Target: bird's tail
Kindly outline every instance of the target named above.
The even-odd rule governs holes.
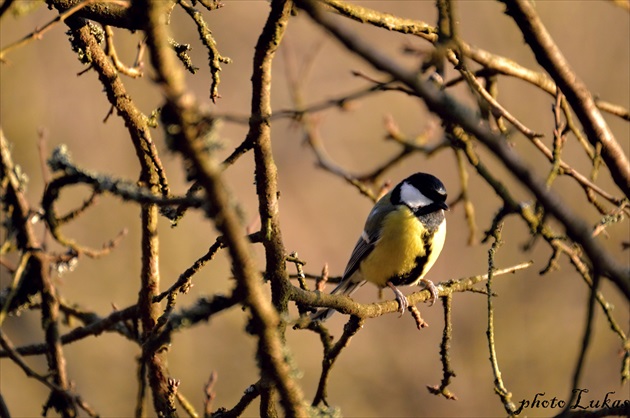
[[[348,296],[352,295],[364,282],[354,282],[348,279],[342,281],[332,290],[330,294],[335,294],[339,293]],[[309,317],[313,321],[319,321],[324,322],[334,314],[335,309],[331,308],[323,308],[318,310]]]

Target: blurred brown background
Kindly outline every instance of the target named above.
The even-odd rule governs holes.
[[[439,345],[442,332],[442,307],[419,307],[431,327],[418,332],[411,318],[392,315],[368,321],[339,359],[330,378],[329,401],[347,416],[505,416],[498,397],[494,393],[486,339],[486,297],[478,294],[456,294],[453,301],[452,365],[457,374],[450,388],[460,399],[452,402],[429,394],[424,386],[440,383]],[[76,77],[84,68],[70,49],[64,26],[58,26],[38,40],[7,55],[8,62],[0,65],[0,123],[14,147],[14,158],[31,177],[27,196],[34,205],[40,200],[43,186],[37,151],[38,129],[46,129],[49,149],[66,143],[79,166],[128,179],[136,179],[139,167],[122,121],[114,115],[103,125],[109,106],[94,72]],[[496,279],[496,345],[504,381],[517,403],[544,391],[546,399],[567,397],[583,331],[587,288],[563,259],[560,271],[539,277],[551,251],[540,241],[531,253],[520,252],[529,235],[521,222],[509,217],[503,232],[504,243],[496,259],[500,268],[533,259],[532,269]],[[281,223],[287,251],[296,251],[307,262],[306,271],[317,274],[327,262],[333,275],[340,275],[372,204],[341,180],[315,167],[315,158],[304,144],[302,131],[289,120],[276,120],[271,128],[281,191]],[[574,69],[595,95],[626,107],[630,106],[630,14],[607,1],[536,1],[537,11]],[[63,231],[83,244],[98,247],[127,227],[130,233],[112,254],[100,260],[81,259],[75,271],[56,279],[63,298],[104,315],[135,303],[139,284],[139,208],[110,197],[101,197],[99,204]],[[247,314],[236,308],[204,324],[175,335],[168,357],[171,376],[181,380],[180,390],[201,411],[204,385],[213,369],[218,373],[215,406],[232,407],[256,378],[255,339],[243,332]],[[224,9],[204,13],[221,53],[234,61],[223,68],[219,90],[222,97],[215,106],[209,99],[207,56],[189,19],[177,10],[172,21],[176,41],[193,45],[192,57],[201,72],[188,78],[188,85],[202,103],[223,114],[248,115],[252,53],[270,7],[266,1],[226,1]],[[354,173],[366,173],[399,150],[396,144],[385,141],[384,116],[391,115],[406,135],[422,133],[433,119],[419,102],[397,93],[382,93],[352,104],[351,111],[330,110],[320,114],[320,131],[331,158]],[[65,346],[69,375],[85,400],[103,416],[130,417],[135,403],[137,347],[117,335],[107,334]],[[326,36],[302,14],[290,21],[286,38],[274,62],[273,105],[275,110],[291,108],[283,54],[292,54],[298,65],[320,47],[304,89],[307,103],[314,103],[365,87],[366,82],[350,74],[355,69],[378,78],[378,74]],[[516,27],[499,3],[487,1],[456,2],[461,37],[467,42],[512,59],[529,68],[539,69]],[[165,289],[214,242],[216,231],[199,212],[190,212],[174,230],[163,219],[161,233],[161,275]],[[629,399],[628,386],[619,386],[620,344],[597,308],[593,341],[581,387],[589,390],[588,399],[602,400],[607,391],[612,399]],[[486,272],[488,245],[466,246],[468,232],[460,204],[448,214],[448,234],[444,252],[428,277],[437,282]],[[543,132],[549,145],[553,130],[552,98],[519,80],[500,78],[500,102],[534,131]],[[0,390],[15,417],[38,416],[48,392],[6,359],[0,361]],[[323,355],[317,335],[306,331],[288,331],[288,338],[308,399],[314,395]],[[414,171],[428,171],[440,177],[453,197],[460,192],[453,152],[446,150],[430,159],[416,154],[385,175],[395,183]],[[178,307],[190,305],[198,297],[228,290],[232,286],[227,258],[223,252],[195,277],[191,293],[178,298]],[[225,173],[250,222],[256,219],[257,203],[253,185],[253,158],[249,153]],[[416,66],[416,61],[400,52],[406,44],[430,49],[423,40],[347,22],[387,55]],[[42,3],[36,11],[20,19],[7,15],[0,26],[0,46],[5,46],[55,17]],[[437,16],[433,1],[369,1],[361,5],[434,24]],[[469,169],[480,234],[487,229],[500,203],[492,191]],[[16,346],[43,341],[37,312],[6,320],[4,329]],[[148,62],[142,80],[122,79],[139,109],[148,114],[162,103],[161,95],[152,83]],[[594,225],[599,218],[572,181],[560,178],[554,186],[581,216]],[[186,190],[179,158],[167,152],[159,129],[154,134],[175,193]],[[628,238],[628,221],[609,230],[610,239],[601,238],[617,259],[628,263],[628,252],[621,252],[618,242]],[[116,45],[124,61],[131,64],[140,35],[116,30]],[[221,133],[226,143],[222,158],[243,140],[247,126],[224,122]],[[623,329],[628,332],[628,305],[606,282],[603,288]],[[522,136],[514,136],[519,151],[546,176],[548,166]],[[574,167],[585,169],[588,161],[572,137],[562,158]],[[87,191],[77,187],[62,194],[60,212],[79,206]],[[606,114],[614,133],[628,153],[629,124]],[[355,296],[365,302],[377,300],[377,290],[366,285]],[[27,357],[30,365],[44,374],[46,365],[42,357]],[[345,317],[338,314],[328,323],[338,337]],[[539,408],[525,411],[530,416],[550,416],[560,411]],[[615,190],[604,169],[597,183],[609,190]],[[525,200],[530,198],[506,175],[516,195]],[[0,285],[7,286],[11,277],[2,268]],[[461,99],[473,103],[464,88],[457,88]],[[246,416],[257,416],[256,402]],[[263,250],[257,246],[256,251],[263,267]],[[487,159],[492,169],[502,172],[492,159]]]

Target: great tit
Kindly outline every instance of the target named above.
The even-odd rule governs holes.
[[[447,194],[443,183],[435,176],[425,173],[416,173],[403,180],[377,202],[367,217],[364,229],[353,250],[340,282],[331,294],[339,293],[350,296],[365,282],[370,282],[381,288],[390,287],[394,293],[399,304],[399,311],[402,315],[408,308],[407,300],[397,287],[401,285],[415,285],[421,282],[428,288],[432,296],[432,304],[437,298],[437,290],[434,283],[423,278],[436,261],[444,245],[446,233],[446,223],[444,211],[449,209],[445,202]],[[310,319],[323,321],[330,317],[335,311],[331,308],[324,308],[314,313]]]

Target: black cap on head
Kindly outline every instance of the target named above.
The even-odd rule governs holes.
[[[392,193],[392,202],[396,204],[407,203],[403,201],[403,196],[401,196],[403,185],[407,184],[418,190],[424,196],[432,201],[436,208],[449,209],[445,202],[447,195],[445,187],[441,181],[436,177],[427,173],[415,173],[405,179],[396,186]]]

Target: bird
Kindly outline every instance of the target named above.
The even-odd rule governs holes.
[[[362,285],[369,281],[380,288],[390,287],[399,303],[399,310],[401,317],[408,308],[408,301],[397,286],[424,284],[431,294],[431,305],[437,300],[438,292],[436,286],[431,281],[424,278],[439,257],[445,243],[446,231],[447,192],[442,182],[436,177],[427,173],[418,172],[406,178],[399,183],[388,193],[378,200],[367,217],[364,228],[354,248],[340,281],[331,293],[350,296]],[[311,315],[311,321],[325,321],[336,311],[332,308],[321,308]]]

